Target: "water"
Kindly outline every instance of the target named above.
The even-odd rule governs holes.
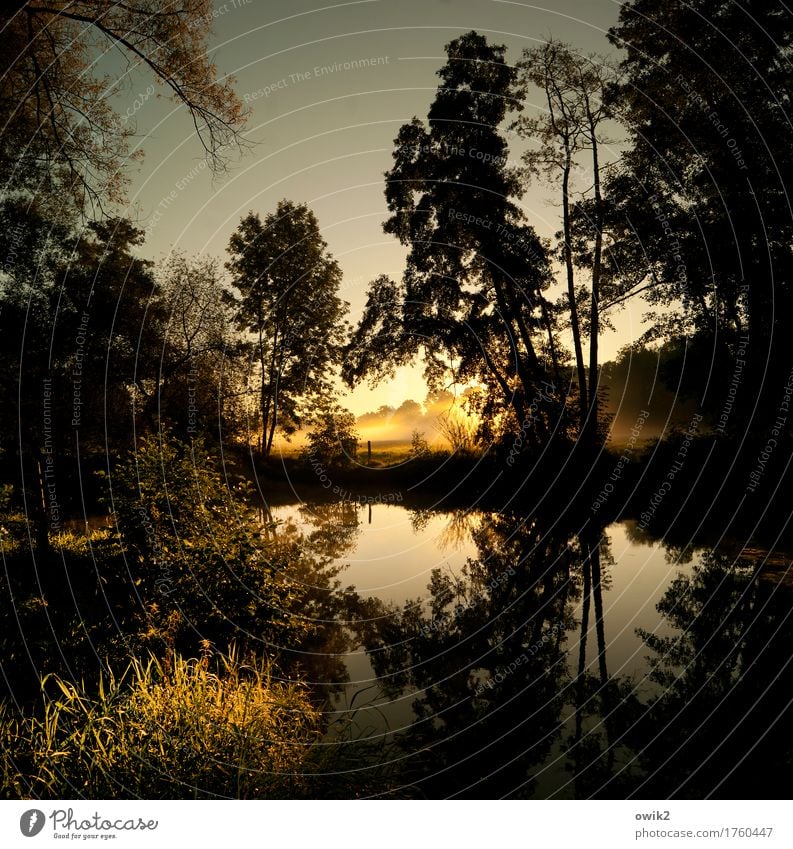
[[[428,584],[435,568],[452,577],[459,577],[466,560],[478,558],[478,550],[470,531],[486,526],[488,514],[477,512],[431,512],[418,514],[397,505],[375,505],[371,508],[351,503],[350,508],[357,533],[342,557],[334,558],[334,564],[344,567],[340,577],[344,585],[353,585],[359,594],[400,608],[411,601],[429,602]],[[637,540],[634,522],[620,522],[606,528],[603,535],[615,561],[608,572],[604,597],[604,615],[610,660],[616,674],[645,674],[648,670],[642,652],[644,644],[635,631],[640,627],[658,633],[669,634],[671,629],[656,607],[671,579],[678,573],[690,574],[691,564],[681,564],[667,554],[658,540]],[[273,518],[307,536],[318,528],[330,524],[325,505],[284,505],[273,510]],[[566,642],[577,645],[580,635],[577,629],[565,629]],[[352,693],[358,684],[370,684],[369,677],[350,684]],[[579,601],[575,610],[576,618],[580,619],[582,605]],[[359,663],[355,658],[350,658],[347,666]]]
[[[409,795],[551,797],[728,795],[754,769],[754,790],[786,769],[790,753],[762,723],[781,729],[780,718],[789,716],[793,677],[787,663],[791,625],[790,591],[778,570],[763,569],[760,561],[691,545],[681,552],[643,535],[632,521],[617,522],[597,536],[519,516],[473,511],[414,511],[392,504],[361,505],[348,503],[284,505],[272,510],[278,534],[291,536],[337,571],[341,589],[354,586],[356,602],[343,613],[321,665],[322,647],[312,656],[316,685],[326,696],[330,743],[378,744],[370,769],[395,768]],[[739,770],[731,770],[737,757],[745,759]]]

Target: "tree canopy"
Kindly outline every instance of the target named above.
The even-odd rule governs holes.
[[[672,325],[660,315],[656,325],[658,336],[685,330],[727,343],[734,357],[748,335],[748,377],[744,382],[741,403],[748,415],[753,409],[767,417],[775,415],[780,392],[793,363],[789,343],[790,316],[793,311],[793,218],[787,182],[793,170],[793,151],[790,144],[791,38],[789,11],[765,2],[734,3],[727,0],[696,0],[685,4],[634,0],[621,6],[619,24],[609,32],[613,43],[626,51],[622,64],[626,77],[620,92],[622,116],[630,131],[632,147],[626,159],[626,169],[611,189],[633,231],[625,241],[659,283],[647,292],[651,305],[678,305]]]
[[[400,284],[381,276],[371,285],[364,315],[353,337],[345,376],[352,384],[368,373],[376,378],[423,352],[426,375],[431,388],[480,380],[492,388],[490,417],[507,410],[521,427],[543,380],[552,380],[556,369],[554,336],[543,292],[551,281],[545,248],[515,202],[523,193],[517,169],[510,164],[508,148],[500,128],[508,109],[518,107],[516,70],[504,60],[505,46],[491,45],[484,36],[471,31],[446,45],[447,61],[438,72],[441,81],[425,123],[415,118],[401,128],[395,142],[394,165],[386,175],[386,198],[391,215],[383,228],[409,247],[406,270]],[[549,431],[545,414],[532,416],[527,428],[534,435]]]
[[[0,61],[0,190],[24,189],[37,194],[49,190],[66,190],[81,208],[87,203],[100,210],[122,198],[130,144],[136,133],[136,122],[116,113],[111,98],[131,85],[138,71],[145,71],[189,114],[197,136],[215,167],[221,164],[232,146],[237,145],[245,114],[230,77],[221,78],[208,53],[208,34],[213,17],[211,0],[177,0],[164,4],[141,0],[119,3],[108,0],[28,0],[0,10],[3,49]],[[122,73],[100,73],[97,59],[105,55],[122,63]]]
[[[252,335],[254,356],[260,375],[260,405],[263,454],[269,454],[277,427],[286,434],[293,433],[329,386],[334,367],[339,363],[346,332],[344,319],[348,306],[338,295],[342,272],[328,250],[316,218],[306,205],[284,200],[262,220],[258,214],[251,213],[242,220],[229,245],[230,259],[228,266],[239,294],[238,319],[240,326]]]

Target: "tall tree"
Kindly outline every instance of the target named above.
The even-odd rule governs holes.
[[[614,70],[604,58],[596,55],[580,55],[566,44],[550,41],[543,45],[525,50],[518,66],[524,89],[534,86],[541,90],[543,108],[534,115],[520,117],[514,125],[519,135],[530,141],[531,146],[523,158],[530,175],[542,174],[560,184],[562,213],[560,252],[565,268],[568,306],[578,382],[581,431],[593,435],[597,431],[599,363],[598,347],[601,316],[601,290],[604,280],[604,237],[605,221],[602,186],[604,166],[602,148],[607,142],[603,126],[613,115],[606,96],[615,79]],[[579,314],[581,295],[588,296],[588,312],[589,360],[585,361],[582,339],[582,320]],[[589,291],[583,290],[576,277],[575,264],[589,266]],[[575,171],[585,171],[585,188],[578,188]]]
[[[282,200],[274,211],[261,220],[258,214],[251,213],[245,217],[231,238],[229,248],[231,258],[227,266],[233,275],[233,284],[239,292],[238,319],[241,327],[253,334],[255,352],[260,372],[260,404],[262,427],[261,453],[269,456],[277,427],[285,434],[293,433],[299,427],[307,409],[330,391],[333,369],[339,364],[348,326],[344,319],[348,306],[338,295],[341,279],[340,268],[329,252],[315,216],[306,205]]]
[[[424,353],[426,377],[432,388],[475,381],[486,383],[502,410],[510,411],[518,428],[524,427],[537,445],[550,431],[546,412],[533,403],[544,381],[553,381],[559,368],[552,320],[542,293],[551,280],[545,249],[515,202],[522,195],[517,170],[509,166],[507,144],[499,128],[510,108],[518,108],[516,71],[504,61],[504,45],[493,45],[477,32],[469,32],[446,45],[447,61],[438,72],[441,82],[425,123],[415,118],[401,128],[395,142],[394,165],[386,175],[386,197],[391,215],[383,228],[409,247],[406,270],[400,284],[381,277],[371,284],[365,314],[353,338],[345,376],[351,384],[367,375],[375,380],[388,374],[394,366]]]
[[[133,120],[122,120],[111,105],[111,98],[133,81],[137,70],[149,72],[190,115],[197,136],[215,165],[221,164],[230,147],[237,144],[245,114],[228,77],[219,79],[217,69],[208,56],[207,40],[213,16],[212,0],[169,0],[165,3],[137,0],[121,3],[110,0],[29,0],[6,5],[0,12],[3,48],[0,60],[0,190],[25,189],[38,193],[48,188],[66,189],[81,208],[86,201],[100,208],[123,195],[123,169],[136,128]],[[97,74],[97,59],[104,54],[118,52],[126,63],[121,77]]]
[[[633,0],[620,6],[620,23],[609,33],[612,41],[627,52],[623,64],[626,77],[621,93],[622,107],[632,134],[626,174],[613,192],[636,227],[635,252],[642,251],[659,282],[650,293],[657,304],[675,307],[673,332],[683,330],[727,344],[734,358],[748,340],[748,350],[739,358],[747,363],[730,423],[745,429],[752,417],[774,421],[793,362],[789,341],[793,311],[793,214],[787,182],[793,170],[793,148],[790,144],[791,46],[793,34],[789,9],[762,1],[694,0],[683,4],[665,0]],[[658,334],[665,335],[671,328],[660,324]]]

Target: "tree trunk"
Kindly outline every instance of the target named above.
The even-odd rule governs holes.
[[[276,389],[274,394],[273,409],[266,446],[266,456],[269,456],[271,452],[277,420],[278,389],[276,385]]]
[[[34,473],[38,498],[33,497],[31,513],[35,528],[36,549],[39,555],[43,557],[49,556],[52,551],[49,535],[49,523],[46,492],[41,452],[36,448],[35,455],[35,466]]]
[[[262,435],[260,441],[260,454],[264,456],[265,437],[267,425],[269,419],[270,397],[268,379],[265,364],[265,357],[263,333],[260,327],[259,334],[259,354],[261,374],[260,395],[260,409],[262,417],[261,428],[262,426]]]
[[[270,420],[274,421],[276,414],[276,401],[273,389],[273,382],[275,371],[275,361],[279,338],[278,326],[274,330],[273,345],[270,357],[270,363],[266,383],[267,390],[266,409],[264,400],[265,386],[264,365],[262,361],[262,390],[263,395],[262,408],[262,452],[264,457],[269,457],[272,439],[267,437],[272,428]],[[264,359],[262,347],[262,360]]]
[[[520,301],[510,294],[509,303],[515,315],[515,319],[523,342],[535,373],[535,381],[528,380],[528,384],[524,381],[524,389],[527,395],[536,392],[537,381],[544,379],[546,375],[546,371],[542,366],[536,353],[529,330],[520,311]],[[545,302],[541,295],[539,295],[542,313],[548,328],[552,360],[556,381],[559,382],[558,366],[555,348],[551,332],[550,323]],[[542,440],[547,442],[548,432],[544,419],[538,418]]]
[[[569,154],[564,168],[562,184],[563,204],[563,227],[565,244],[564,249],[567,278],[567,290],[576,363],[580,398],[580,418],[581,430],[585,430],[588,407],[588,397],[586,376],[575,292],[575,279],[573,265],[572,254],[569,188],[569,178],[572,165]]]
[[[588,544],[588,558],[590,562],[592,571],[592,585],[595,613],[595,619],[598,653],[598,662],[601,686],[605,686],[608,681],[608,676],[606,660],[606,649],[603,608],[600,554],[600,543],[599,539]]]
[[[272,448],[277,421],[277,414],[279,401],[280,383],[280,379],[283,368],[283,358],[284,354],[283,350],[279,354],[279,358],[278,365],[275,372],[275,386],[272,392],[273,399],[272,402],[272,414],[267,441],[266,456],[270,455]]]
[[[508,334],[510,346],[514,355],[516,368],[521,385],[524,402],[522,415],[517,424],[522,430],[527,423],[526,412],[526,405],[531,403],[531,398],[535,391],[535,383],[527,370],[516,339],[517,335],[523,342],[524,348],[535,374],[539,377],[539,362],[526,327],[521,328],[521,318],[517,316],[500,284],[500,280],[494,274],[493,281],[493,286],[502,321]],[[538,428],[543,443],[547,435],[547,430],[542,419],[537,417]],[[512,325],[513,318],[518,326],[518,335]]]
[[[597,442],[599,404],[598,400],[599,366],[599,300],[602,257],[603,229],[601,184],[598,149],[594,120],[590,112],[589,122],[592,151],[595,209],[595,239],[593,260],[590,311],[590,350],[589,373],[589,409],[587,419],[587,430],[590,437],[589,442],[594,446]]]
[[[519,424],[522,423],[525,417],[525,407],[522,402],[517,393],[511,390],[507,382],[493,361],[484,345],[480,340],[479,344],[488,370],[492,375],[501,389],[506,404],[513,409],[517,418]]]
[[[561,376],[555,342],[553,336],[553,330],[547,304],[544,298],[540,295],[540,300],[541,310],[549,341],[549,347],[554,375],[554,379],[557,385],[561,385]]]

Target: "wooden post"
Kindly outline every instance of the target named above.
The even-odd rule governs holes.
[[[372,452],[371,446],[372,444],[370,439],[367,443],[368,447],[368,452],[367,465],[371,465],[371,450]]]
[[[41,503],[41,514],[40,521],[36,526],[37,550],[39,555],[49,554],[51,550],[49,538],[49,517],[45,487],[45,478],[41,458],[41,452],[37,448],[37,455],[36,462]]]

